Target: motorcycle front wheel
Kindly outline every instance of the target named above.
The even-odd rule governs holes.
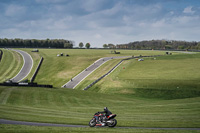
[[[96,121],[97,120],[94,119],[90,120],[89,125],[90,127],[94,127],[96,125]]]
[[[106,124],[110,127],[115,127],[117,123],[117,120],[116,119],[112,119],[108,121],[111,121]]]

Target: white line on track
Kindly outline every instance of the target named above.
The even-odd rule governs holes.
[[[80,82],[82,81],[86,78],[91,74],[93,73],[91,72],[93,72],[101,66],[108,61],[109,61],[108,59],[107,61],[103,61],[105,62],[103,63],[96,68],[87,75],[79,82],[72,88],[74,89],[78,84],[82,83]],[[89,65],[88,69],[90,67]]]
[[[25,57],[24,59],[23,53],[22,55],[19,51],[26,53],[30,58],[32,62],[31,68],[30,68],[28,73],[18,81],[17,82],[21,81],[22,80],[26,77],[27,77],[30,72],[31,72],[33,65],[33,60],[31,56],[29,56],[31,55],[26,52],[21,50],[19,50],[9,49],[11,50],[19,53],[19,55],[20,53],[23,58],[23,62],[24,61],[23,65],[21,69],[17,75],[10,80],[12,80],[18,76],[22,71],[26,62]]]
[[[84,72],[86,71],[84,69],[83,71],[76,75],[73,79],[74,79],[80,75]],[[93,72],[94,70],[90,73],[84,78],[79,82],[78,83],[74,88],[73,86],[73,89],[83,80]],[[62,88],[66,85],[72,81],[68,81],[67,83],[62,86]],[[104,58],[99,58],[101,59],[96,60],[94,63],[98,62],[100,60]],[[87,69],[93,65],[92,63],[91,65],[86,68]],[[96,67],[95,71],[97,69]],[[99,68],[101,65],[98,67]]]
[[[89,69],[91,66],[100,61],[102,60],[105,61],[96,68],[89,73],[82,78],[84,79],[81,79],[81,80],[76,83],[78,84],[75,84],[72,88],[74,89],[77,85],[81,83],[81,81],[82,81],[86,78],[93,72],[105,63],[110,60],[112,59],[127,58],[132,56],[117,56],[113,57],[107,57],[101,58],[97,60],[92,64],[88,67],[85,69]],[[83,73],[84,72],[86,71],[84,70],[81,72],[72,79],[76,79],[76,77],[77,77]],[[63,87],[64,87],[70,84],[71,82],[71,80],[69,81],[62,86]]]

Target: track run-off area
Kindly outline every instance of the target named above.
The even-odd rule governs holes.
[[[7,124],[22,125],[37,126],[43,126],[58,127],[82,127],[86,128],[90,126],[82,125],[77,125],[61,124],[46,123],[30,122],[20,121],[8,120],[4,119],[0,119],[0,124]],[[116,128],[133,129],[149,129],[153,130],[151,129],[156,130],[200,130],[200,128],[172,128],[168,127],[164,128],[154,127],[113,127]]]

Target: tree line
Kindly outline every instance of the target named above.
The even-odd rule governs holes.
[[[0,46],[3,47],[29,47],[38,48],[36,47],[41,48],[73,48],[73,41],[66,40],[62,39],[47,39],[43,40],[33,39],[22,39],[18,38],[12,39],[3,38],[2,40],[0,37]]]
[[[103,44],[103,48],[108,48],[113,49],[117,48],[118,49],[131,49],[142,50],[140,49],[147,50],[151,49],[160,50],[171,50],[169,49],[176,50],[200,50],[200,42],[193,41],[191,42],[186,41],[168,40],[151,40],[147,41],[137,41],[124,44],[116,44],[116,45],[109,43],[111,44]],[[69,40],[59,39],[46,39],[42,40],[36,39],[24,39],[16,38],[14,39],[0,38],[0,47],[23,47],[42,48],[73,48],[74,44],[74,42]],[[89,49],[91,47],[90,43],[86,43],[85,45],[85,48]],[[84,46],[84,45],[81,41],[79,44],[79,48],[83,48]]]
[[[185,41],[169,40],[150,40],[148,41],[138,41],[132,42],[125,44],[116,44],[118,45],[110,44],[103,44],[103,48],[113,48],[122,49],[126,49],[147,50],[151,49],[160,50],[171,50],[169,49],[176,50],[200,50],[200,42],[194,42],[196,41],[191,42]]]

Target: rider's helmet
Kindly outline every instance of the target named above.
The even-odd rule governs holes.
[[[106,107],[104,107],[104,111],[108,110],[108,108]]]

